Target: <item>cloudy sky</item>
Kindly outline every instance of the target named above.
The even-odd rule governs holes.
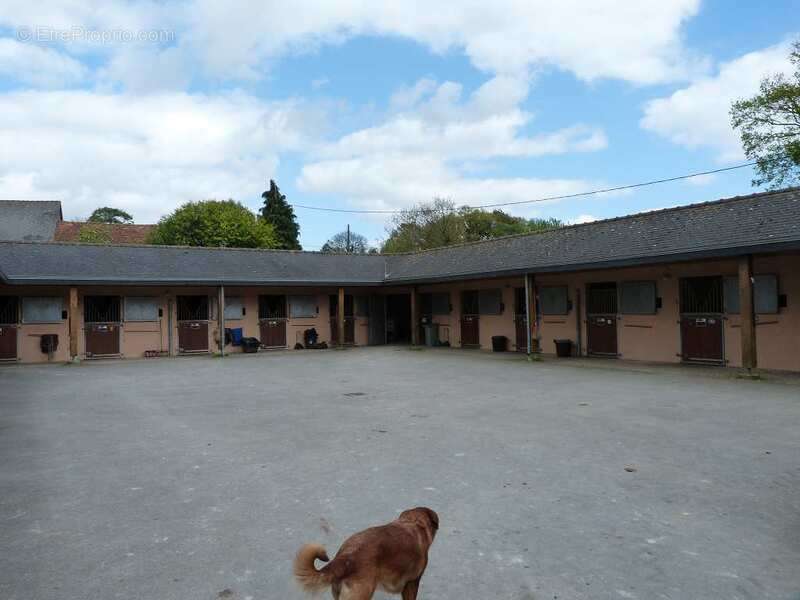
[[[257,209],[267,181],[274,177],[291,202],[336,208],[397,209],[441,195],[462,204],[511,202],[623,184],[732,165],[744,161],[737,138],[728,125],[730,100],[754,93],[762,76],[788,69],[788,45],[800,32],[795,0],[771,0],[768,11],[754,2],[679,0],[517,0],[384,3],[360,0],[272,2],[197,0],[163,2],[4,0],[0,18],[0,199],[61,199],[66,218],[85,218],[96,206],[111,205],[130,211],[138,222],[153,222],[187,200],[231,197]],[[580,221],[750,192],[751,173],[747,169],[628,193],[515,207],[514,214]],[[347,223],[373,240],[385,235],[382,217],[332,214],[297,209],[304,247],[314,249]]]

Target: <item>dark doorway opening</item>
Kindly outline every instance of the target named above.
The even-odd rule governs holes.
[[[208,325],[209,313],[209,304],[207,296],[177,296],[178,337],[179,353],[208,352],[209,348],[209,329]]]
[[[11,360],[17,360],[17,342],[18,334],[17,327],[19,311],[18,306],[18,300],[16,296],[0,296],[0,361]]]
[[[386,304],[384,295],[374,294],[369,296],[369,322],[368,345],[382,345],[386,343]]]
[[[116,356],[120,354],[120,337],[121,303],[119,296],[85,296],[84,301],[85,350],[86,357]]]
[[[480,348],[480,329],[479,324],[480,318],[480,311],[479,292],[476,290],[467,290],[462,292],[461,297],[461,317],[460,321],[461,341],[461,347],[466,348]]]
[[[587,349],[589,354],[604,356],[618,356],[618,339],[617,335],[618,303],[617,286],[615,282],[590,283],[587,290]]]
[[[411,299],[410,294],[391,294],[386,297],[386,337],[387,343],[394,344],[407,344],[411,343]]]
[[[724,302],[723,297],[723,277],[696,277],[680,279],[681,343],[681,353],[683,361],[722,364],[724,360],[723,321]]]
[[[355,345],[355,328],[354,305],[354,299],[353,295],[345,294],[344,299],[344,345]],[[338,295],[329,295],[329,312],[331,333],[330,337],[332,344],[339,344],[338,317]]]
[[[524,287],[515,288],[514,297],[514,319],[515,327],[516,349],[519,352],[527,352],[528,337],[527,328],[526,303],[526,296]]]
[[[266,348],[285,348],[287,344],[287,304],[285,295],[261,295],[259,298],[259,321],[261,345]]]

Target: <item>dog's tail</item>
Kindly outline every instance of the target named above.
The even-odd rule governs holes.
[[[319,544],[305,544],[298,552],[295,558],[293,569],[294,575],[298,583],[306,592],[313,593],[318,592],[331,585],[333,578],[331,573],[327,569],[317,570],[314,563],[316,559],[326,562],[330,560],[323,546]]]

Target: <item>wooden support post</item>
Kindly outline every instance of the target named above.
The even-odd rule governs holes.
[[[739,293],[740,315],[741,351],[742,368],[747,369],[748,373],[757,366],[756,329],[753,290],[753,280],[752,255],[739,257]]]
[[[410,300],[411,308],[411,342],[414,347],[420,344],[419,335],[420,324],[419,309],[419,303],[417,286],[413,286],[411,292]]]
[[[525,284],[525,314],[526,322],[527,344],[527,354],[529,358],[534,350],[533,337],[533,330],[535,318],[535,309],[533,293],[532,278],[531,274],[526,274],[524,282]]]
[[[338,343],[339,346],[344,346],[345,342],[345,291],[343,287],[338,288],[338,300],[337,321]]]
[[[69,322],[68,320],[70,359],[74,362],[78,357],[79,333],[80,316],[78,310],[78,289],[72,286],[69,290],[69,310],[68,314]]]
[[[225,295],[224,286],[220,284],[218,291],[218,315],[219,337],[220,356],[224,358],[225,352],[225,319],[224,315],[225,307]]]

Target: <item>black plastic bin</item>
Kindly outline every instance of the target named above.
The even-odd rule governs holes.
[[[258,339],[253,337],[242,337],[241,342],[242,348],[244,353],[256,353],[260,347],[260,343]]]
[[[556,348],[556,353],[558,357],[563,358],[572,356],[572,340],[568,339],[555,339],[554,341]]]
[[[494,352],[503,352],[507,351],[508,342],[508,338],[505,336],[492,336],[492,348]]]

